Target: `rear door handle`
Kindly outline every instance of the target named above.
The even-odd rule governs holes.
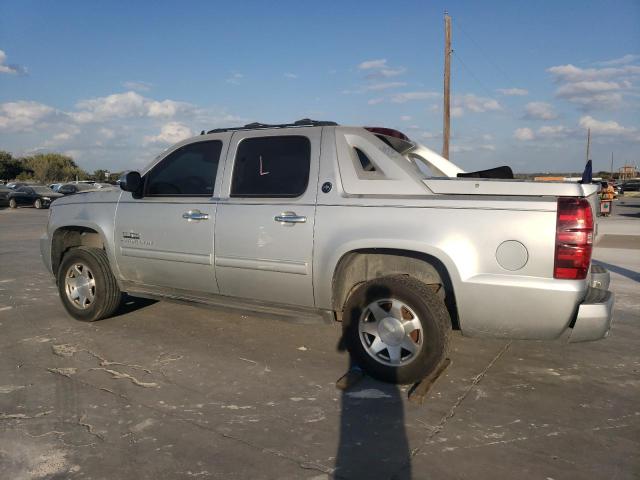
[[[274,221],[282,223],[306,223],[308,217],[304,216],[299,216],[294,212],[288,211],[274,217]]]
[[[198,210],[189,210],[189,211],[182,214],[182,218],[188,220],[189,222],[193,221],[197,221],[208,220],[209,216],[207,213],[203,213]]]

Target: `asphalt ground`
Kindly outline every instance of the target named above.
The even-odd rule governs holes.
[[[454,335],[450,366],[437,381],[421,406],[407,400],[407,388],[384,384],[367,378],[346,393],[335,388],[335,381],[347,370],[348,356],[337,349],[340,333],[339,325],[302,325],[243,312],[129,298],[116,317],[91,324],[74,321],[63,310],[53,281],[41,262],[37,241],[46,224],[47,212],[29,208],[0,210],[0,479],[170,479],[179,478],[270,479],[389,478],[470,479],[640,479],[640,199],[615,202],[613,216],[599,220],[602,236],[593,256],[612,271],[612,287],[617,296],[613,329],[606,340],[580,344],[475,339]]]

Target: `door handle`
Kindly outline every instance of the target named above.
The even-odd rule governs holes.
[[[308,217],[304,216],[299,216],[294,212],[288,211],[274,217],[274,221],[282,223],[306,223]]]
[[[188,220],[189,222],[194,221],[208,220],[209,216],[207,213],[203,213],[198,210],[189,210],[189,211],[182,214],[182,218]]]

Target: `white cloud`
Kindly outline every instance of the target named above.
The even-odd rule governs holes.
[[[479,97],[473,94],[464,94],[466,95],[455,96],[453,99],[453,107],[450,114],[454,117],[461,117],[466,111],[477,113],[481,113],[491,111],[498,111],[502,109],[501,105],[494,99],[482,97]]]
[[[379,98],[373,98],[367,101],[369,102],[366,102],[370,105],[376,105],[382,103],[385,99],[381,97],[377,97]]]
[[[6,53],[2,50],[0,50],[0,73],[20,75],[26,73],[26,69],[24,67],[17,65],[13,65],[5,64],[7,57]]]
[[[551,104],[544,102],[528,102],[525,107],[525,118],[529,119],[542,120],[550,120],[555,119],[559,116],[555,112],[553,107]]]
[[[497,89],[497,92],[505,96],[525,96],[529,94],[528,90],[520,88],[511,88],[507,89]]]
[[[369,78],[375,78],[382,77],[386,78],[393,77],[404,74],[407,70],[406,67],[399,67],[395,68],[384,68],[377,71],[368,75]]]
[[[592,136],[611,137],[619,137],[636,142],[640,142],[640,132],[638,128],[630,127],[624,127],[617,122],[612,120],[606,121],[600,121],[588,115],[580,118],[578,125],[584,129],[590,128]]]
[[[432,139],[441,138],[442,136],[442,132],[430,132],[426,131],[419,135],[423,138],[428,139]]]
[[[382,90],[402,87],[408,85],[404,82],[385,82],[381,83],[376,83],[365,86],[364,89],[366,91],[378,91]]]
[[[494,145],[490,144],[482,144],[478,145],[472,145],[474,146],[466,145],[452,145],[449,150],[453,153],[463,153],[477,151],[481,150],[488,151],[495,151],[496,149]]]
[[[369,72],[366,77],[370,79],[381,78],[385,78],[394,77],[406,73],[407,69],[404,66],[394,67],[387,65],[387,59],[377,59],[375,60],[369,60],[361,63],[356,67],[360,70],[370,71]]]
[[[412,119],[412,117],[408,115],[404,115],[400,117],[401,120],[405,122],[411,121]]]
[[[387,66],[387,60],[385,59],[378,59],[374,60],[371,60],[365,61],[359,64],[357,68],[361,70],[379,69],[388,67]]]
[[[583,69],[570,64],[565,65],[555,66],[546,69],[555,77],[556,81],[572,82],[576,82],[592,80],[606,80],[623,76],[631,76],[640,75],[640,66],[628,65],[617,68],[589,68]]]
[[[142,92],[150,91],[149,90],[154,85],[148,82],[138,81],[126,81],[121,84],[127,89]]]
[[[529,141],[534,139],[535,135],[533,131],[529,128],[519,128],[515,130],[513,135],[515,139],[516,139],[520,141]]]
[[[406,92],[395,94],[391,96],[391,101],[394,103],[405,103],[409,101],[416,100],[423,100],[435,98],[439,97],[440,93],[436,92],[424,91],[415,91],[413,92]]]
[[[163,144],[167,145],[176,143],[189,137],[193,136],[192,131],[184,124],[177,122],[170,122],[162,126],[160,133],[154,136],[144,136],[144,144]]]
[[[630,93],[633,87],[630,79],[640,76],[640,66],[630,65],[622,65],[619,58],[614,60],[619,67],[594,68],[580,68],[571,64],[555,66],[546,70],[553,75],[554,81],[560,85],[556,91],[556,96],[564,99],[579,106],[582,110],[599,109],[613,109],[623,105],[625,94]]]
[[[450,107],[450,114],[452,118],[459,118],[463,116],[464,114],[464,110],[462,107],[458,106],[452,106],[454,107]]]
[[[46,146],[51,146],[66,142],[72,139],[78,135],[82,130],[76,125],[71,124],[62,126],[62,131],[54,135],[50,141],[46,142]]]
[[[19,101],[15,102],[9,102],[0,104],[0,130],[12,131],[16,132],[32,130],[37,124],[55,113],[55,109],[49,106],[33,101]]]
[[[139,117],[170,118],[179,113],[184,113],[193,110],[193,106],[187,103],[170,100],[157,101],[145,97],[132,91],[80,101],[76,106],[78,110],[69,114],[78,123],[100,122],[115,118]]]
[[[542,138],[564,138],[576,132],[574,130],[570,129],[565,126],[561,125],[553,125],[551,126],[543,126],[539,128],[536,135]]]
[[[300,77],[298,75],[293,73],[288,72],[283,74],[284,77],[290,79],[296,79]]]
[[[623,65],[634,62],[639,59],[640,59],[640,55],[634,54],[628,54],[621,57],[614,59],[606,61],[597,62],[596,65],[603,66],[614,66]]]
[[[115,131],[111,129],[103,127],[98,130],[99,134],[106,139],[111,139],[115,137]]]
[[[563,125],[546,125],[539,128],[535,131],[529,128],[520,128],[515,130],[513,135],[515,139],[522,141],[530,141],[536,139],[554,139],[565,138],[575,133],[575,130],[569,128]]]
[[[239,85],[242,78],[243,80],[244,76],[242,73],[233,73],[231,76],[226,79],[226,82],[235,85]]]

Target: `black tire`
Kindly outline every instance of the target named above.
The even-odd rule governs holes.
[[[354,362],[365,370],[370,376],[386,382],[404,384],[420,381],[435,370],[442,361],[447,357],[451,332],[451,319],[443,301],[432,288],[408,276],[390,276],[372,280],[361,285],[350,295],[345,305],[343,316],[344,339]],[[402,348],[400,352],[401,363],[397,365],[385,364],[391,361],[391,351],[384,349],[375,356],[367,350],[366,345],[377,335],[361,332],[359,326],[373,319],[367,308],[375,302],[385,310],[385,299],[397,300],[403,304],[400,326],[406,321],[405,314],[411,321],[415,318],[411,311],[417,316],[422,329],[414,334],[422,339],[419,346],[414,337],[415,353]],[[391,317],[391,303],[388,312]]]
[[[122,294],[110,268],[108,258],[105,251],[97,248],[78,247],[70,250],[65,254],[57,273],[57,281],[60,298],[65,308],[70,315],[78,320],[90,322],[109,317],[115,312],[121,302]],[[87,267],[95,284],[93,289],[95,297],[91,303],[83,308],[79,307],[68,295],[66,280],[70,270],[75,264],[80,264]]]
[[[43,203],[41,199],[37,198],[37,200],[36,198],[33,205],[36,209],[40,209],[43,208]]]
[[[13,209],[17,208],[17,203],[15,199],[13,198],[12,197],[9,201],[9,207]]]

